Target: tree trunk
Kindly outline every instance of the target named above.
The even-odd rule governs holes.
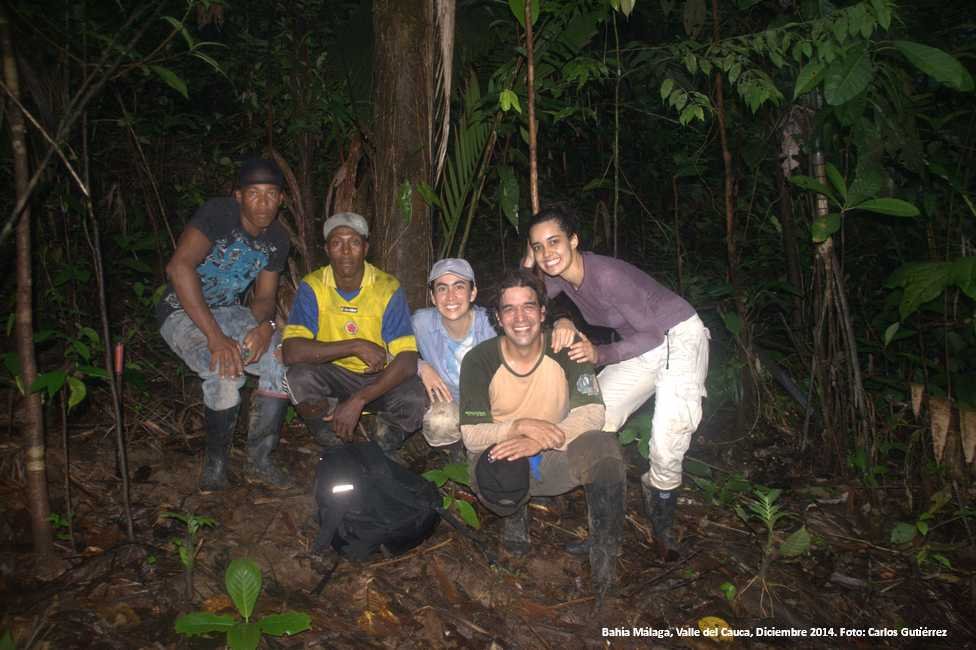
[[[27,484],[34,547],[36,554],[45,555],[53,550],[53,533],[48,519],[50,511],[46,472],[44,424],[40,393],[28,392],[37,377],[33,340],[32,303],[31,227],[30,207],[28,204],[21,213],[16,231],[16,276],[17,280],[15,328],[15,336],[24,390],[29,393],[25,396],[24,423],[24,440]],[[8,102],[7,117],[10,130],[14,161],[16,195],[18,202],[28,193],[29,175],[24,117],[14,102]],[[19,84],[8,17],[4,6],[0,3],[0,41],[3,51],[4,80],[11,94],[19,100]]]
[[[426,279],[432,256],[431,224],[429,210],[416,188],[420,182],[430,183],[432,175],[432,134],[434,93],[433,62],[435,46],[434,0],[376,0],[373,4],[373,22],[375,38],[374,69],[374,148],[372,155],[374,186],[374,209],[370,235],[371,255],[381,269],[398,277],[412,308],[423,306],[426,301]]]

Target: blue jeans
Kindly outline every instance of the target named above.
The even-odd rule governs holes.
[[[182,309],[171,314],[162,325],[160,333],[170,347],[203,381],[203,400],[206,407],[216,411],[229,409],[240,404],[240,390],[245,383],[245,377],[223,378],[209,368],[211,357],[206,336]],[[275,353],[281,338],[280,332],[275,332],[268,349],[258,363],[245,366],[245,372],[259,377],[258,387],[261,392],[286,398],[282,385],[285,369]],[[212,308],[213,315],[223,334],[241,343],[246,334],[257,325],[252,313],[248,308],[240,305]]]

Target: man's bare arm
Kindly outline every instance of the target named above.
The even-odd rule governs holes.
[[[387,355],[386,350],[373,342],[362,339],[355,339],[343,341],[326,342],[302,338],[287,338],[282,345],[282,360],[287,365],[291,365],[303,363],[312,364],[326,363],[346,357],[358,357],[368,366],[366,372],[370,373],[379,372],[386,366]],[[414,372],[416,372],[416,356],[414,356]]]
[[[219,372],[222,377],[237,376],[243,373],[243,366],[240,355],[240,349],[236,341],[224,335],[204,299],[200,279],[197,268],[212,248],[213,244],[201,231],[191,226],[187,226],[181,235],[175,251],[167,265],[166,272],[183,309],[206,337],[211,354],[210,368]]]

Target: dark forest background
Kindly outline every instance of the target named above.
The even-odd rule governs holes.
[[[540,199],[571,204],[579,214],[584,248],[626,259],[683,295],[698,309],[713,333],[704,432],[709,439],[753,450],[774,443],[790,461],[771,465],[763,482],[774,485],[799,474],[845,480],[880,516],[876,541],[901,549],[919,567],[953,571],[956,544],[973,544],[973,461],[976,448],[976,149],[976,109],[972,71],[976,64],[976,23],[968,3],[800,0],[547,0],[532,3],[533,57],[528,61],[523,0],[368,0],[68,2],[7,2],[0,17],[4,58],[0,222],[3,378],[10,448],[43,462],[45,446],[58,446],[63,412],[116,431],[138,429],[141,409],[161,395],[192,393],[191,380],[158,340],[152,305],[165,281],[163,269],[184,224],[207,197],[229,194],[239,160],[252,155],[275,157],[286,171],[289,199],[281,218],[292,236],[292,252],[280,292],[284,305],[304,273],[324,263],[320,224],[333,211],[353,209],[367,216],[374,230],[370,259],[401,278],[414,308],[424,306],[428,264],[446,255],[470,258],[484,287],[520,257],[531,204],[528,69],[533,68]],[[50,550],[53,537],[43,463],[27,463],[36,550]],[[688,468],[695,485],[717,498],[727,484],[701,466]],[[646,451],[647,413],[636,416],[622,437]],[[125,372],[116,376],[112,351],[125,343]]]

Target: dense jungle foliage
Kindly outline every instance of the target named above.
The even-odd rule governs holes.
[[[686,297],[701,312],[713,335],[705,429],[731,444],[773,437],[815,476],[847,477],[874,504],[894,488],[902,508],[884,527],[886,541],[926,550],[919,563],[933,562],[929,547],[916,544],[938,526],[971,542],[973,463],[976,446],[976,109],[972,71],[976,63],[976,23],[967,3],[818,0],[532,0],[534,105],[538,126],[538,182],[542,201],[565,201],[581,216],[583,247],[629,260]],[[426,179],[405,172],[391,180],[386,149],[376,144],[387,92],[378,87],[374,6],[369,0],[82,2],[9,3],[5,10],[2,231],[5,380],[13,430],[23,392],[42,396],[51,445],[55,444],[62,406],[78,417],[111,417],[109,346],[126,343],[125,407],[137,422],[141,395],[190,380],[161,350],[152,313],[168,257],[185,222],[207,197],[229,193],[236,162],[254,153],[276,157],[285,165],[290,197],[282,218],[294,240],[287,286],[324,261],[320,224],[337,207],[354,208],[372,219],[378,205],[389,202],[398,222],[423,225],[400,244],[421,260],[459,254],[469,258],[485,285],[520,258],[531,200],[524,0],[471,0],[386,3],[387,21],[408,23],[427,10],[434,75],[414,95],[429,107],[429,123],[416,125],[428,146]],[[34,177],[23,214],[32,225],[30,268],[38,378],[25,384],[15,343],[17,186],[11,115],[25,117],[27,174]],[[646,447],[646,414],[622,435]],[[442,39],[444,4],[451,4],[453,41]],[[405,70],[419,49],[399,41]],[[414,281],[407,289],[419,308],[425,289]],[[107,303],[104,328],[99,298],[102,276]],[[952,553],[938,552],[934,561],[951,566]],[[386,251],[377,261],[404,270]]]

